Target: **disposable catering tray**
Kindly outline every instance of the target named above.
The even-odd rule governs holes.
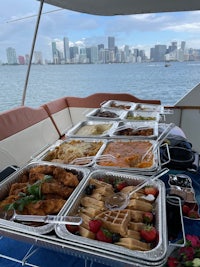
[[[130,122],[121,121],[116,123],[116,127],[114,127],[111,131],[110,137],[113,138],[124,138],[131,139],[129,138],[140,139],[155,139],[158,135],[158,123],[156,122],[144,121],[146,122]]]
[[[100,153],[103,148],[105,141],[106,140],[91,138],[68,138],[70,139],[63,140],[57,144],[50,147],[42,153],[35,158],[35,160],[41,161],[54,162],[70,165],[77,166],[88,167],[93,165],[95,161],[95,157]]]
[[[160,169],[161,165],[160,158],[159,147],[157,147],[157,141],[152,139],[144,139],[140,140],[136,139],[122,139],[111,139],[106,142],[98,155],[95,160],[94,168],[101,169],[103,168],[109,170],[117,170],[129,172],[137,172],[145,174],[145,173],[149,172],[153,173]],[[110,156],[104,159],[103,155],[108,155]]]
[[[158,112],[154,112],[138,111],[127,111],[123,114],[122,119],[122,120],[129,121],[138,121],[136,122],[142,121],[142,122],[146,121],[150,121],[159,122],[161,118],[160,113]]]
[[[96,108],[98,109],[94,109],[87,114],[86,113],[86,118],[92,120],[102,120],[117,121],[121,120],[124,116],[126,111],[117,109],[112,110],[108,108]]]
[[[136,103],[127,101],[126,101],[110,100],[105,102],[100,106],[103,108],[119,109],[124,110],[131,110],[135,109],[136,105]]]
[[[145,176],[133,174],[126,174],[118,172],[113,171],[99,170],[91,172],[76,197],[66,208],[63,212],[64,215],[70,215],[79,214],[82,208],[81,205],[81,199],[85,196],[87,188],[92,178],[99,181],[108,183],[112,181],[122,180],[129,185],[136,185],[144,181],[149,181],[148,185],[150,184],[157,188],[159,192],[157,197],[152,204],[154,209],[154,225],[158,233],[159,238],[155,244],[147,251],[135,250],[131,249],[112,243],[107,243],[81,236],[80,234],[75,234],[70,232],[65,226],[61,225],[56,225],[55,230],[57,235],[68,243],[71,242],[76,246],[82,246],[88,248],[88,252],[93,254],[98,253],[105,259],[114,258],[118,262],[125,264],[127,264],[122,266],[163,266],[163,264],[166,260],[167,248],[168,244],[166,228],[166,215],[165,192],[165,187],[164,183],[160,180],[156,182],[152,180]],[[83,218],[83,228],[85,222]]]
[[[3,182],[1,185],[0,198],[0,202],[6,198],[9,194],[12,185],[18,184],[19,188],[17,192],[23,196],[20,199],[24,201],[18,202],[14,200],[9,204],[12,204],[14,209],[16,209],[16,213],[20,213],[20,211],[26,216],[26,205],[30,203],[37,203],[37,201],[43,201],[48,192],[46,194],[41,191],[41,187],[45,180],[46,179],[59,179],[59,170],[65,170],[69,175],[69,180],[71,174],[75,175],[79,182],[78,185],[71,186],[70,192],[64,196],[60,196],[65,204],[61,207],[59,212],[52,214],[46,214],[47,215],[60,215],[64,206],[69,204],[70,202],[80,189],[82,185],[90,172],[87,168],[77,168],[68,166],[68,167],[58,164],[35,162],[31,162],[26,166],[22,168]],[[54,228],[54,224],[26,224],[22,222],[18,222],[7,219],[3,216],[4,210],[1,206],[1,212],[0,225],[5,226],[9,228],[13,228],[17,230],[29,233],[38,234],[46,234],[51,232]],[[29,208],[29,215],[46,215],[42,213],[38,214],[35,209],[38,209],[35,207],[32,214]],[[30,183],[29,184],[29,180],[24,180],[25,176],[37,180]],[[52,193],[52,195],[50,193],[48,199],[53,200],[49,197],[54,195],[58,195],[54,190]],[[44,203],[42,207],[37,207],[40,209],[44,208],[48,203]],[[30,175],[31,169],[38,170]],[[28,198],[30,199],[32,196],[33,202],[28,202]],[[63,185],[63,189],[66,187],[66,192],[68,187]],[[44,177],[41,179],[36,177]],[[23,185],[23,188],[20,186]],[[48,204],[51,205],[51,202]],[[37,169],[40,168],[40,170]]]
[[[87,137],[92,138],[90,137],[99,138],[109,137],[111,132],[116,126],[115,127],[116,122],[110,121],[104,121],[86,120],[88,121],[84,121],[80,122],[77,124],[66,133],[66,136],[71,137],[75,137],[75,138],[79,137],[79,138],[83,137]]]
[[[156,104],[150,104],[142,103],[138,103],[135,105],[135,109],[133,110],[137,111],[152,112],[156,112],[163,113],[164,111],[164,107],[162,105]]]

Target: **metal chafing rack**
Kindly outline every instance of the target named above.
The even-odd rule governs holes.
[[[165,198],[165,188],[163,182],[159,181],[155,183],[150,181],[149,179],[149,183],[155,185],[159,191],[159,195],[155,203],[155,226],[159,233],[159,239],[158,243],[155,247],[148,251],[143,251],[133,250],[113,244],[103,243],[103,247],[101,242],[70,233],[65,226],[57,225],[55,229],[58,236],[63,239],[67,242],[72,242],[76,246],[82,246],[88,248],[87,252],[92,251],[93,257],[95,257],[94,254],[97,253],[101,255],[103,259],[108,259],[112,258],[119,262],[128,264],[126,266],[161,266],[165,260],[166,255],[167,251],[167,241],[166,228],[165,221],[166,223]],[[97,170],[92,172],[91,172],[75,199],[67,206],[63,214],[68,215],[76,214],[79,208],[81,199],[85,194],[85,190],[91,178],[96,179],[100,179],[106,181],[114,179],[123,179],[130,184],[138,183],[146,179],[148,180],[148,177],[143,176],[134,174],[134,175],[111,171],[101,170]]]
[[[60,167],[65,170],[74,174],[76,174],[79,181],[79,183],[76,187],[72,193],[65,202],[66,204],[70,202],[80,189],[81,185],[84,181],[89,173],[89,170],[85,168],[78,168],[70,166],[65,166],[60,164],[56,164],[40,162],[32,162],[27,165],[12,175],[1,183],[0,200],[4,199],[8,194],[10,190],[12,184],[16,183],[21,182],[22,175],[24,175],[30,170],[35,167],[41,167],[39,166],[46,167],[52,167]],[[19,231],[26,232],[24,233],[42,234],[40,235],[49,233],[54,229],[54,225],[52,224],[35,225],[33,226],[30,225],[4,219],[5,218],[0,218],[0,225],[5,226],[9,228],[13,228]],[[62,211],[62,209],[61,209],[57,215],[61,215]]]
[[[143,122],[131,122],[121,121],[116,123],[116,127],[115,127],[111,130],[110,137],[113,138],[118,138],[123,139],[121,138],[132,139],[155,139],[158,135],[158,123],[156,122],[151,122],[147,121]]]
[[[93,110],[86,115],[86,118],[92,120],[103,120],[114,121],[118,121],[122,119],[125,115],[125,111],[124,110],[112,109],[112,110],[108,108],[98,108]]]
[[[123,101],[114,100],[110,100],[108,101],[107,101],[103,103],[102,103],[101,107],[104,108],[116,109],[123,110],[131,110],[135,109],[136,105],[137,104],[133,102]]]
[[[150,121],[159,122],[161,118],[160,113],[155,111],[140,111],[132,110],[124,113],[123,114],[122,120],[129,121],[134,121],[138,122],[145,121]]]
[[[63,140],[57,144],[52,145],[52,146],[36,157],[35,160],[40,161],[55,162],[63,164],[71,165],[75,166],[90,167],[95,163],[95,159],[99,154],[103,148],[104,144],[105,144],[105,140],[100,139],[88,138],[68,138],[70,139]],[[64,155],[66,155],[67,160],[64,159],[64,156],[60,158],[60,153],[57,158],[57,154],[56,151],[65,145],[68,146],[68,145],[72,146],[70,150],[69,151],[64,149],[63,150]],[[88,144],[88,151],[87,149],[83,151],[85,153],[79,153],[79,148],[78,148],[81,143],[86,145],[86,149]],[[96,151],[92,150],[90,146],[91,145],[97,146],[96,147]],[[73,159],[72,160],[68,160],[68,156]],[[74,152],[74,156],[70,155]],[[54,156],[55,153],[55,158]]]
[[[107,140],[98,155],[95,159],[94,168],[100,169],[113,170],[118,170],[128,172],[136,172],[144,174],[147,173],[151,174],[159,170],[161,166],[159,150],[159,146],[155,151],[154,148],[157,144],[156,140],[146,139],[139,140],[137,139],[122,139],[113,139]],[[135,166],[130,162],[129,166],[124,167],[119,165],[118,162],[119,160],[128,161],[130,157],[131,162],[131,157],[140,163],[144,163],[144,166],[141,165],[140,167]],[[148,144],[149,148],[144,151],[143,153],[139,154],[134,148],[138,144]],[[125,145],[132,146],[131,154],[125,154],[121,151]],[[108,156],[105,161],[102,157],[104,154],[113,156],[111,161]],[[151,162],[146,166],[145,159],[149,158],[148,161],[151,159],[148,157],[152,157]],[[109,152],[109,146],[114,146],[114,152]],[[147,152],[146,156],[145,156],[145,152]],[[145,157],[142,159],[143,155]]]
[[[84,138],[89,138],[93,137],[98,138],[105,138],[109,137],[111,133],[116,127],[116,122],[110,121],[104,121],[86,120],[88,121],[83,121],[77,124],[66,133],[67,138],[68,137],[81,138],[86,137]],[[84,130],[85,128],[85,132]]]

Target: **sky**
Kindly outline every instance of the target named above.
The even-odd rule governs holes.
[[[115,43],[118,47],[122,47],[127,44],[132,48],[144,49],[148,57],[149,49],[157,44],[170,45],[174,40],[180,45],[181,41],[186,41],[186,48],[191,48],[200,49],[200,11],[190,12],[151,14],[121,16],[107,17],[87,15],[61,9],[57,7],[45,4],[44,6],[36,43],[35,51],[41,51],[44,59],[52,60],[51,51],[51,41],[57,41],[58,47],[62,48],[62,44],[63,37],[68,37],[71,45],[89,46],[96,45],[103,43],[107,48],[107,36],[115,36]],[[16,49],[17,56],[20,55],[30,54],[37,16],[34,16],[38,13],[39,7],[39,2],[35,0],[7,0],[5,1],[0,1],[0,62],[7,62],[6,55],[6,47],[12,47]]]

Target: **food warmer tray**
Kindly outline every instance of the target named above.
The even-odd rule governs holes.
[[[121,121],[120,122],[116,122],[116,126],[111,130],[110,137],[113,138],[124,138],[128,139],[132,138],[137,139],[153,139],[157,138],[158,134],[158,123],[156,122],[144,121],[146,122],[139,122],[133,121],[135,122],[128,121],[130,122]],[[135,129],[140,128],[137,130],[143,129],[141,128],[148,129],[152,129],[152,131],[153,131],[151,135],[136,135],[132,134],[128,135],[121,133],[118,132],[121,131],[120,128],[124,129],[128,129],[129,128],[134,130]]]
[[[166,259],[167,249],[168,244],[166,228],[165,184],[161,181],[153,181],[149,178],[141,175],[131,174],[126,174],[114,171],[98,170],[95,171],[91,172],[83,184],[81,189],[70,205],[66,206],[64,211],[63,209],[63,215],[70,215],[75,214],[79,207],[81,198],[85,195],[85,190],[91,178],[96,179],[100,179],[106,181],[116,179],[121,179],[125,180],[129,184],[137,184],[141,182],[149,179],[149,183],[156,187],[159,191],[158,196],[154,204],[155,206],[155,226],[159,234],[159,240],[156,246],[148,251],[140,251],[128,249],[124,247],[113,244],[102,242],[77,235],[70,233],[64,225],[56,225],[55,230],[57,235],[68,243],[70,242],[74,244],[74,246],[84,247],[93,254],[98,252],[103,258],[112,257],[119,262],[126,263],[126,266],[161,266]]]
[[[102,108],[119,109],[124,110],[134,110],[136,106],[136,103],[127,101],[110,100],[109,100],[102,104],[101,105]]]
[[[35,235],[34,233],[29,234],[4,226],[0,226],[0,232],[3,236],[20,241],[32,244],[34,251],[28,251],[25,256],[26,256],[26,263],[28,263],[28,259],[33,253],[37,253],[37,247],[47,248],[46,249],[80,258],[85,259],[87,264],[88,262],[90,266],[95,262],[103,264],[111,267],[115,266],[116,267],[145,267],[143,266],[152,267],[163,267],[167,260],[166,256],[164,256],[163,260],[157,262],[151,263],[146,262],[145,263],[139,263],[133,262],[132,258],[125,257],[123,256],[117,255],[117,259],[115,254],[108,252],[102,253],[102,250],[100,249],[89,248],[87,244],[80,244],[80,245],[70,241],[64,240],[52,234],[46,235],[44,236],[39,234]]]
[[[8,178],[2,183],[1,184],[0,199],[4,199],[8,194],[9,191],[12,184],[18,182],[20,178],[21,174],[22,175],[33,167],[40,166],[56,166],[61,167],[77,175],[78,178],[80,182],[66,201],[66,203],[63,207],[58,214],[58,215],[62,215],[62,210],[66,204],[67,205],[71,201],[80,189],[82,184],[87,177],[89,173],[89,171],[87,168],[83,168],[67,167],[63,165],[59,164],[46,163],[38,162],[31,162],[26,166],[22,168],[18,171]],[[36,234],[36,235],[49,233],[54,229],[54,225],[52,224],[45,224],[41,226],[32,226],[24,224],[17,222],[11,221],[4,219],[0,219],[0,225],[5,226],[9,228],[13,228],[19,231]]]
[[[34,160],[36,161],[52,162],[56,161],[55,162],[58,160],[52,159],[52,161],[51,161],[48,159],[49,153],[51,153],[53,152],[61,146],[68,143],[73,142],[82,142],[86,144],[89,143],[99,143],[100,147],[95,155],[94,155],[93,151],[89,151],[90,155],[92,152],[92,156],[87,157],[79,158],[74,159],[73,161],[68,163],[60,161],[57,161],[62,164],[72,165],[74,166],[91,167],[95,162],[95,157],[100,153],[103,148],[105,144],[105,140],[100,139],[88,138],[68,138],[68,139],[60,141],[60,142],[55,144],[51,146],[42,153],[37,156]]]
[[[158,112],[153,112],[137,111],[126,111],[123,113],[122,120],[127,121],[132,121],[141,122],[148,121],[159,122],[161,118],[160,113]]]
[[[138,103],[135,105],[135,109],[133,110],[137,111],[152,112],[158,112],[162,114],[163,112],[164,114],[164,107],[162,105],[156,104],[150,104],[142,103]]]
[[[122,110],[117,110],[119,109],[112,110],[108,108],[96,108],[98,109],[94,109],[87,114],[86,113],[86,118],[90,120],[99,120],[118,121],[122,119],[125,115],[126,111]],[[100,114],[98,113],[103,113],[107,115],[101,116],[97,116]],[[115,117],[111,117],[114,115],[115,115]]]
[[[128,172],[136,172],[144,174],[150,175],[154,173],[160,169],[162,165],[161,163],[160,156],[160,149],[159,147],[154,150],[154,146],[156,146],[157,142],[156,140],[146,139],[139,140],[137,139],[131,138],[133,139],[110,139],[106,141],[97,157],[95,158],[95,162],[93,166],[95,169],[118,170]],[[151,166],[139,167],[130,167],[132,166],[121,167],[115,163],[115,157],[117,161],[117,159],[125,157],[123,153],[123,151],[121,151],[127,143],[131,145],[133,145],[133,150],[137,143],[148,143],[151,145],[152,149],[151,149],[146,157],[148,158],[148,154],[153,155],[152,163]],[[103,160],[102,155],[105,155],[104,154],[108,154],[112,156],[111,160],[110,161],[107,157],[105,165],[102,164]],[[106,148],[110,145],[114,145],[115,150],[112,154],[112,152],[108,152],[106,153]],[[131,151],[131,155],[128,157],[133,157],[138,155],[132,150]],[[144,155],[144,153],[140,155]]]
[[[91,137],[98,138],[104,138],[109,137],[112,131],[116,128],[115,123],[116,125],[116,122],[110,121],[104,121],[86,120],[88,121],[84,121],[80,122],[77,124],[66,133],[67,138],[68,137],[81,138],[85,137],[85,138],[89,137],[90,139]],[[79,129],[80,131],[84,126],[93,127],[94,127],[94,132],[96,129],[96,132],[87,133],[87,132],[84,134],[79,133]],[[101,132],[97,132],[101,130],[101,129],[98,130],[98,126],[100,127],[103,125],[110,125],[110,128],[107,130]],[[95,128],[96,126],[97,128]]]

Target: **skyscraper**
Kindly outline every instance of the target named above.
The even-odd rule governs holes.
[[[187,42],[183,41],[181,43],[181,49],[184,51],[186,47],[186,43]]]
[[[110,50],[114,50],[115,48],[115,37],[108,37],[108,49]]]
[[[154,53],[155,51],[154,57],[154,61],[161,62],[159,61],[164,61],[165,59],[165,55],[167,50],[167,46],[165,45],[155,45],[155,48]]]
[[[56,64],[60,64],[61,62],[62,57],[62,53],[58,50],[56,46],[56,42],[52,42],[52,49],[53,63]]]
[[[43,64],[43,62],[42,53],[39,51],[34,51],[34,64]]]
[[[70,54],[69,43],[69,39],[66,37],[65,36],[63,40],[64,46],[64,57],[65,63],[70,63]]]
[[[17,60],[16,51],[14,48],[10,47],[9,46],[6,50],[7,56],[7,61],[9,65],[12,65],[17,64]]]

